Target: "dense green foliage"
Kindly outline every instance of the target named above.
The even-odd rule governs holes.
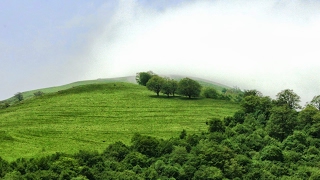
[[[241,109],[229,101],[221,101],[203,98],[204,99],[190,100],[183,98],[164,98],[151,96],[139,86],[125,83],[108,83],[74,88],[54,94],[44,95],[1,110],[0,115],[0,121],[3,126],[0,130],[0,144],[4,154],[0,160],[0,178],[5,179],[158,179],[215,179],[219,180],[228,179],[308,179],[313,180],[320,179],[320,112],[314,101],[298,112],[300,97],[291,90],[285,90],[279,93],[276,100],[262,94],[256,90],[247,90],[239,97]],[[69,144],[78,151],[66,151],[61,153],[56,149],[50,153],[37,154],[31,158],[19,158],[15,160],[7,161],[8,147],[15,150],[21,147],[28,149],[19,153],[30,151],[26,143],[40,146],[45,142],[32,140],[43,138],[48,141],[54,137],[59,138],[57,142],[61,147]],[[101,150],[101,143],[108,137],[102,132],[107,132],[113,135],[121,133]],[[181,133],[170,133],[167,137],[159,134],[175,130]],[[121,141],[121,136],[132,137],[130,142]],[[91,148],[79,148],[88,141]],[[41,147],[44,152],[49,144]],[[201,124],[198,131],[193,127]],[[82,144],[75,148],[77,144]]]
[[[241,110],[232,116],[227,116],[223,119],[213,118],[207,122],[208,131],[204,131],[200,134],[190,134],[184,129],[179,136],[167,139],[161,139],[136,133],[131,137],[131,145],[127,145],[119,141],[111,144],[102,152],[92,151],[80,151],[74,154],[55,153],[49,156],[27,159],[21,158],[11,162],[0,159],[0,177],[4,179],[91,179],[95,180],[104,179],[179,179],[183,180],[214,179],[220,180],[227,179],[308,179],[315,180],[320,178],[319,170],[320,166],[320,140],[319,134],[320,112],[312,106],[305,107],[302,111],[298,112],[286,105],[280,105],[275,102],[268,106],[260,106],[272,99],[255,94],[245,96],[250,97],[242,101],[252,100],[255,95],[256,108],[248,107],[244,101]],[[275,132],[273,128],[280,128]],[[238,114],[244,114],[242,118]],[[318,126],[318,130],[312,128]],[[270,128],[271,123],[274,127]]]
[[[215,89],[211,87],[205,87],[202,91],[202,95],[207,98],[218,99],[219,95],[219,94],[216,89]]]
[[[311,104],[319,110],[320,110],[320,95],[319,95],[317,96],[316,96],[312,99]]]
[[[200,96],[202,85],[201,87],[200,83],[192,79],[188,78],[184,78],[179,80],[179,82],[173,79],[167,77],[163,77],[156,75],[152,75],[152,77],[149,73],[150,78],[147,82],[146,85],[147,89],[154,92],[159,96],[160,91],[161,92],[169,97],[171,95],[175,96],[175,92],[176,92],[180,95],[189,97],[189,99],[192,97],[198,97]],[[137,77],[139,77],[143,76],[148,73],[146,72],[139,72],[141,73],[137,73]],[[210,88],[211,91],[215,91],[215,89],[214,88]],[[138,78],[137,82],[140,83],[140,79]],[[213,99],[219,99],[215,97],[214,97]],[[206,97],[209,98],[211,97]]]
[[[168,96],[170,95],[175,96],[175,92],[177,91],[178,86],[178,82],[176,80],[168,78],[169,77],[165,77],[164,80],[164,81],[161,91],[162,93],[167,95]]]
[[[14,96],[18,101],[22,101],[24,98],[22,93],[20,92],[16,93]]]
[[[289,108],[293,109],[297,109],[301,108],[300,104],[299,106],[300,98],[297,94],[292,91],[294,90],[286,89],[282,91],[277,94],[277,102],[282,105],[284,104],[288,105]]]
[[[34,96],[41,96],[45,94],[41,91],[36,91],[38,92],[34,92]]]
[[[146,86],[148,81],[155,75],[152,71],[147,71],[149,72],[142,72],[136,73],[136,82],[140,85]]]
[[[178,88],[177,90],[180,95],[186,96],[190,98],[193,97],[198,97],[200,95],[202,86],[196,81],[189,78],[182,78],[178,83]]]
[[[174,136],[178,136],[182,129],[186,129],[190,133],[194,133],[198,134],[206,129],[205,122],[211,118],[222,118],[225,116],[231,115],[239,109],[239,104],[223,100],[201,99],[190,101],[184,98],[179,97],[167,98],[164,96],[156,97],[143,86],[129,83],[104,83],[79,86],[55,93],[45,93],[44,95],[24,100],[17,104],[13,105],[8,108],[0,110],[0,156],[5,159],[10,161],[20,157],[35,157],[47,155],[57,152],[70,153],[74,153],[80,150],[96,150],[101,151],[109,144],[119,141],[129,144],[130,140],[134,133],[138,133],[166,139]]]
[[[159,76],[155,75],[153,76],[152,76],[150,80],[146,83],[146,87],[150,90],[155,92],[157,95],[158,97],[161,90],[162,90],[165,82],[164,78],[163,78]]]

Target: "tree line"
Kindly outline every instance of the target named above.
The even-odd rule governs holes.
[[[199,82],[187,77],[182,79],[178,81],[170,78],[168,77],[160,77],[162,76],[157,75],[151,71],[147,71],[149,72],[140,72],[136,74],[136,80],[139,85],[146,86],[148,90],[155,92],[158,97],[161,92],[169,97],[170,95],[175,96],[175,94],[177,94],[188,97],[189,98],[195,97],[199,97],[201,95],[207,98],[220,99],[231,99],[231,96],[225,96],[217,91],[215,88],[209,87],[202,87]],[[224,92],[228,91],[224,88]]]
[[[139,85],[142,85],[147,87],[147,89],[154,92],[159,96],[160,91],[161,92],[169,97],[170,95],[175,96],[175,93],[186,96],[189,98],[194,97],[198,97],[200,94],[202,86],[196,81],[189,78],[185,78],[180,80],[181,81],[177,81],[168,77],[162,77],[158,75],[157,75],[151,71],[147,71],[149,72],[140,72],[136,74],[136,80]]]

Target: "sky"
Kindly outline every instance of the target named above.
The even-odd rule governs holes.
[[[178,75],[202,78],[242,89],[257,89],[267,96],[274,98],[276,94],[285,89],[291,89],[301,97],[301,106],[310,100],[316,95],[320,94],[319,70],[320,66],[320,1],[316,0],[216,0],[212,1],[204,0],[152,0],[81,0],[73,1],[51,0],[46,1],[38,0],[0,0],[0,100],[6,99],[19,92],[60,85],[82,80],[129,76],[133,76],[138,72],[151,70],[157,74],[170,75]]]

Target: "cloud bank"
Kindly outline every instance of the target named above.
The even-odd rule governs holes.
[[[316,61],[320,58],[320,53],[317,49],[320,41],[320,15],[317,10],[320,6],[317,1],[246,1],[218,1],[212,2],[203,1],[199,2],[190,2],[166,9],[162,11],[151,12],[135,3],[122,5],[115,15],[115,24],[107,25],[113,27],[115,38],[111,41],[103,36],[94,46],[100,62],[107,77],[115,77],[123,75],[131,75],[138,71],[152,70],[160,74],[178,74],[201,77],[243,89],[257,89],[268,95],[273,97],[282,90],[287,88],[292,89],[302,97],[304,102],[311,100],[313,96],[318,94],[320,85],[317,77],[320,64]]]

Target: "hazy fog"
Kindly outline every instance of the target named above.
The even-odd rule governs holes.
[[[177,1],[173,3],[169,1],[134,1],[109,1],[105,3],[101,1],[86,2],[79,1],[76,7],[70,3],[60,10],[64,1],[58,1],[55,7],[42,1],[33,4],[29,9],[23,8],[19,11],[0,11],[5,14],[12,15],[11,20],[5,20],[0,31],[0,45],[1,77],[0,99],[5,99],[17,92],[39,88],[64,84],[79,80],[135,75],[136,72],[151,70],[160,74],[176,74],[203,78],[231,86],[237,86],[243,89],[258,89],[264,94],[274,98],[275,94],[286,88],[292,89],[303,99],[302,106],[314,96],[320,94],[319,70],[320,48],[320,2],[315,0],[303,1],[269,1]],[[25,21],[21,20],[22,26],[18,26],[22,15],[31,11],[35,11]],[[10,7],[18,6],[10,1]],[[6,4],[0,4],[0,10],[4,8]],[[51,13],[47,13],[46,8],[51,9]]]

